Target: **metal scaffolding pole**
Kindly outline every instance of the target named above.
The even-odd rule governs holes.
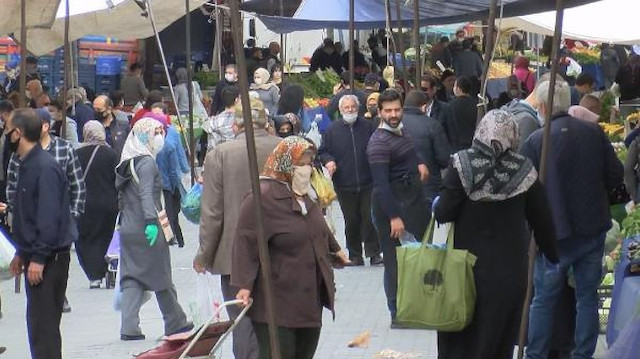
[[[191,53],[191,28],[190,7],[189,0],[185,0],[185,8],[186,16],[185,14],[186,40],[186,62],[187,78],[188,100],[188,107],[189,115],[188,113],[189,123],[189,141],[188,145],[190,154],[191,180],[192,186],[195,181],[195,149],[193,109],[193,91],[192,76]],[[177,108],[177,103],[175,103],[176,108],[176,112],[179,112]]]

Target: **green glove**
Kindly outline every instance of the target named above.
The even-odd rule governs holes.
[[[150,246],[154,245],[157,239],[158,235],[158,226],[155,224],[147,224],[145,228],[145,234]]]

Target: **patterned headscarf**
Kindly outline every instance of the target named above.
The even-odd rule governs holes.
[[[516,196],[527,191],[535,182],[537,178],[537,173],[531,162],[525,157],[515,152],[518,147],[518,127],[511,114],[502,110],[492,110],[478,123],[471,149],[460,151],[453,156],[453,165],[458,173],[465,191],[472,201],[502,201]]]
[[[106,145],[106,135],[104,126],[100,122],[95,120],[91,120],[86,123],[83,128],[83,135],[84,141],[81,145],[81,147],[89,146],[94,145]]]
[[[120,164],[130,159],[140,156],[147,155],[152,156],[155,160],[155,153],[160,151],[155,151],[153,139],[157,128],[163,128],[164,124],[157,120],[152,118],[145,117],[136,122],[129,134],[125,143],[120,160]]]
[[[306,151],[314,151],[313,144],[301,137],[295,136],[291,136],[282,140],[276,147],[272,153],[268,158],[263,169],[262,176],[291,184],[293,175],[294,167]]]

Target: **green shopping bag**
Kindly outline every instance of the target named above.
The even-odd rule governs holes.
[[[397,247],[398,279],[397,304],[397,319],[400,323],[409,327],[449,332],[462,330],[471,323],[474,311],[476,298],[476,291],[473,270],[477,257],[466,250],[454,249],[453,224],[448,234],[446,250],[429,247],[427,244],[432,242],[435,221],[433,217],[420,247]]]

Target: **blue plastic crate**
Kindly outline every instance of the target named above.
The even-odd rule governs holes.
[[[53,58],[49,57],[40,57],[39,59],[38,57],[38,62],[37,67],[39,72],[44,73],[48,73],[53,71],[55,62]]]
[[[108,56],[110,57],[104,56],[106,57],[96,57],[96,74],[102,76],[106,76],[119,75],[121,72],[121,66],[122,58],[120,57]]]
[[[97,94],[104,93],[108,93],[115,90],[119,87],[120,79],[120,75],[102,76],[104,75],[96,75],[95,90]]]

